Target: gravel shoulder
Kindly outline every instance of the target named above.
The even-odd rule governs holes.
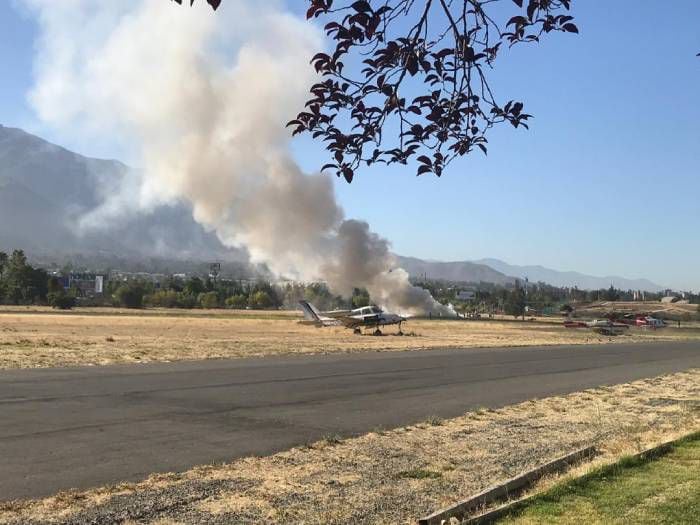
[[[700,428],[700,369],[690,371],[522,403],[495,410],[477,410],[447,421],[433,418],[420,424],[386,431],[380,429],[360,437],[344,440],[329,436],[322,441],[270,456],[245,458],[227,464],[202,466],[183,473],[154,475],[140,483],[123,484],[81,492],[66,492],[41,500],[0,503],[0,522],[9,524],[56,523],[208,523],[272,522],[289,523],[409,523],[419,517],[578,447],[595,442],[603,453],[593,465],[614,461],[621,456]]]

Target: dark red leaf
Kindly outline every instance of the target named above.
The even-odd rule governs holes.
[[[369,3],[365,0],[359,0],[355,2],[351,6],[355,11],[360,12],[369,12],[373,11]]]
[[[351,183],[353,179],[354,175],[354,173],[352,169],[348,167],[344,167],[346,168],[343,168],[342,173],[345,179],[348,183]]]

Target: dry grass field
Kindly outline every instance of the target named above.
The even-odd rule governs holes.
[[[354,439],[340,440],[333,437],[271,456],[244,458],[228,464],[204,466],[179,474],[154,475],[140,483],[128,483],[82,492],[67,492],[38,501],[19,501],[0,504],[0,522],[13,524],[54,523],[86,524],[90,523],[167,524],[261,523],[347,524],[412,523],[420,516],[476,493],[491,485],[582,446],[596,443],[603,455],[578,469],[579,473],[660,442],[700,429],[700,369],[681,373],[526,402],[496,410],[478,410],[450,420],[432,419],[418,425],[387,431],[379,430]]]
[[[557,320],[516,322],[512,321],[410,320],[403,326],[407,336],[396,336],[396,327],[388,327],[382,337],[352,335],[352,331],[341,328],[318,329],[298,324],[300,317],[297,312],[212,310],[168,310],[162,309],[128,310],[98,308],[61,312],[38,307],[16,308],[0,307],[0,368],[48,367],[219,358],[249,357],[269,355],[369,351],[391,351],[421,349],[600,343],[618,343],[646,340],[668,340],[700,338],[700,327],[670,328],[660,331],[630,330],[631,334],[614,338],[606,338],[586,330],[566,330]]]

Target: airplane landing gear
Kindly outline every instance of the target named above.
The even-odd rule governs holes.
[[[377,327],[373,333],[374,336],[381,336],[382,334],[381,330],[378,328]]]
[[[399,321],[398,326],[398,331],[397,335],[399,336],[403,336],[405,334],[402,331],[401,324]]]
[[[361,335],[361,333],[362,333],[360,328],[354,328],[353,330],[353,334],[357,335]]]

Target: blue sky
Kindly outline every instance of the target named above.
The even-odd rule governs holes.
[[[661,284],[687,289],[700,289],[700,108],[700,57],[695,56],[700,50],[700,1],[676,0],[662,4],[657,0],[598,2],[574,0],[573,10],[581,35],[553,35],[538,46],[522,46],[503,55],[491,79],[500,100],[515,98],[525,101],[526,110],[535,116],[530,130],[496,129],[490,136],[489,156],[477,154],[456,161],[442,178],[427,176],[416,178],[414,169],[378,167],[361,171],[352,185],[337,181],[337,194],[349,217],[367,219],[376,231],[390,239],[397,253],[433,259],[454,260],[496,257],[514,264],[537,264],[598,275],[617,274],[629,277],[647,277]],[[98,156],[119,156],[118,146],[77,143],[41,127],[25,99],[32,82],[33,42],[37,32],[33,21],[16,9],[13,0],[0,1],[0,123],[23,127],[84,154]],[[327,159],[323,149],[306,137],[294,142],[294,154],[306,170],[318,169]]]

